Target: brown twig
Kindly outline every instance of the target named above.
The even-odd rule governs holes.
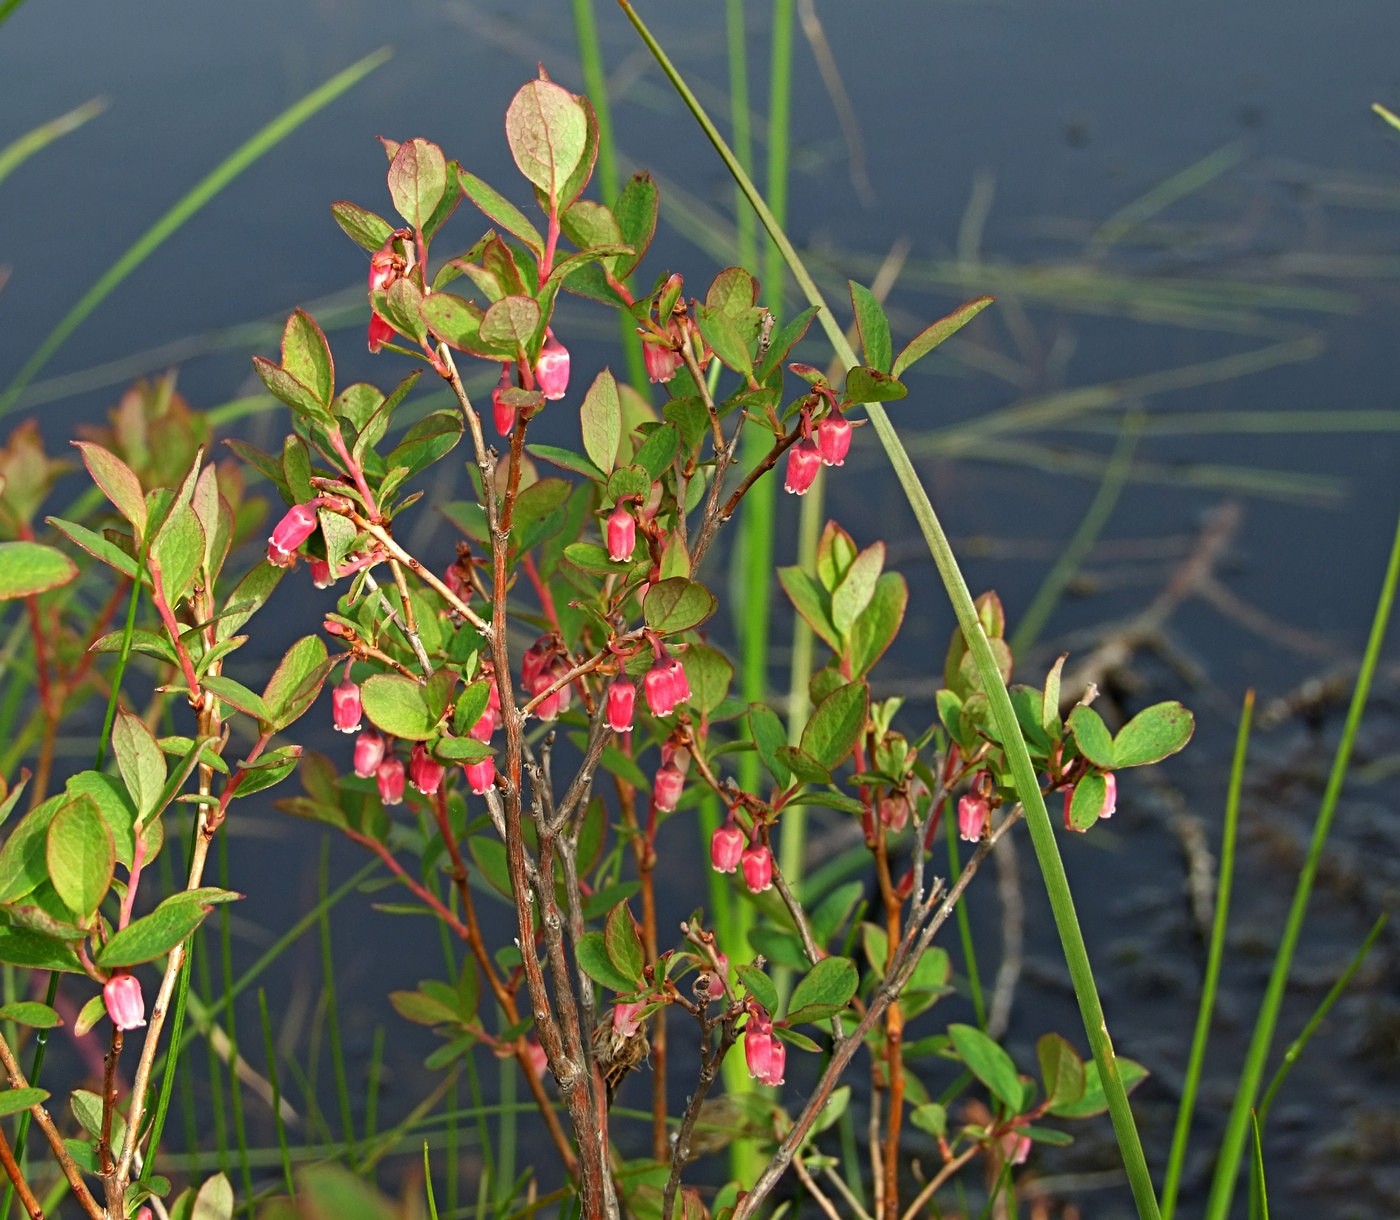
[[[0,1162],[18,1194],[22,1205],[32,1220],[44,1220],[44,1212],[40,1203],[33,1193],[14,1155],[8,1140],[0,1128]]]

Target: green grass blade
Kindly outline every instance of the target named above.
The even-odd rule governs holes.
[[[186,943],[184,957],[176,983],[169,1027],[169,1045],[178,1049],[164,1061],[160,1089],[151,1118],[151,1129],[146,1144],[148,1150],[142,1165],[139,1181],[148,1181],[157,1158],[154,1153],[158,1149],[168,1116],[177,1076],[192,1079],[192,1072],[179,1072],[180,1063],[179,1052],[188,1006],[192,960],[198,938],[193,936]]]
[[[1146,222],[1175,203],[1195,193],[1240,163],[1248,149],[1243,141],[1234,141],[1214,151],[1198,161],[1155,185],[1149,190],[1116,212],[1101,224],[1090,240],[1089,249],[1090,254],[1101,254]]]
[[[1207,1220],[1224,1220],[1229,1212],[1255,1102],[1312,889],[1352,754],[1353,748],[1390,619],[1397,584],[1400,580],[1400,523],[1398,519],[1386,572],[1353,695],[1316,821],[1309,851],[1299,876],[1291,906],[1239,1082],[1212,1183],[1206,1211]]]
[[[107,296],[166,240],[245,169],[390,57],[391,51],[386,46],[340,72],[272,120],[236,149],[169,209],[96,281],[39,345],[0,396],[0,417],[12,410],[20,393],[65,341]]]
[[[0,25],[2,25],[20,6],[25,0],[0,0]]]
[[[744,0],[725,0],[726,47],[729,75],[729,98],[733,146],[739,162],[751,171],[753,139],[748,76],[748,32],[746,26],[746,5]],[[735,191],[736,251],[739,265],[756,271],[758,255],[756,217],[736,183]],[[776,123],[770,125],[769,140],[780,136],[786,149],[786,130],[778,130]],[[779,90],[776,74],[773,78],[773,91]]]
[[[1201,996],[1161,1198],[1163,1220],[1171,1220],[1179,1191],[1196,1099],[1203,1073],[1205,1055],[1223,961],[1235,864],[1235,852],[1246,757],[1254,707],[1254,692],[1249,690],[1245,697],[1233,755],[1222,835],[1215,909]]]
[[[291,1155],[282,1111],[281,1094],[277,1062],[277,1051],[264,988],[258,988],[259,1011],[264,1041],[268,1078],[271,1089],[271,1100],[278,1148],[281,1158],[284,1184],[290,1198],[295,1198],[296,1192],[291,1163]]]
[[[1257,1112],[1257,1122],[1261,1128],[1265,1125],[1275,1097],[1302,1052],[1337,1001],[1342,995],[1374,946],[1376,941],[1388,922],[1388,914],[1382,913],[1373,924],[1368,934],[1346,968],[1319,1005],[1294,1041],[1288,1047],[1265,1092]]]
[[[326,1027],[341,1124],[341,1137],[347,1148],[355,1143],[355,1138],[344,1049],[341,1037],[335,976],[336,976],[327,900],[329,892],[330,838],[323,838],[318,881],[320,915],[319,924],[322,976],[326,1008]]]
[[[227,1065],[231,1115],[237,1150],[237,1161],[242,1177],[245,1207],[250,1220],[255,1218],[255,1198],[245,1115],[242,1078],[239,1072],[240,1051],[236,1030],[236,1007],[231,1004],[225,1008],[224,1021],[227,1038]],[[221,989],[227,993],[234,982],[231,927],[228,909],[226,904],[220,908]],[[228,850],[228,835],[218,836],[219,885],[227,889],[230,885]]]
[[[1261,1125],[1257,1115],[1251,1115],[1251,1124],[1253,1137],[1252,1146],[1250,1215],[1252,1220],[1268,1220],[1269,1213],[1262,1147]]]
[[[938,518],[903,445],[880,404],[867,404],[867,414],[914,512],[985,687],[992,716],[1005,743],[1016,792],[1026,810],[1028,828],[1045,883],[1088,1038],[1098,1066],[1110,1113],[1138,1210],[1146,1220],[1156,1220],[1159,1213],[1149,1173],[1119,1071],[1048,812],[1013,709],[969,591]],[[691,91],[627,0],[618,1],[736,180],[740,182],[809,303],[820,307],[819,319],[839,359],[847,368],[859,363],[810,274],[762,198]]]
[[[0,183],[22,163],[54,141],[71,132],[106,110],[109,104],[108,99],[97,97],[35,128],[17,139],[0,151]]]

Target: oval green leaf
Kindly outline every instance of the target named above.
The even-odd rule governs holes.
[[[77,567],[68,556],[52,547],[29,541],[0,542],[0,601],[25,597],[41,593],[68,583],[77,576]]]
[[[674,633],[689,629],[708,619],[717,606],[714,596],[702,584],[680,577],[676,577],[658,582],[649,588],[643,600],[643,612],[648,628],[661,633]]]

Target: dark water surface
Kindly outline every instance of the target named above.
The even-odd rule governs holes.
[[[1239,512],[1212,576],[1168,618],[1166,653],[1137,652],[1124,706],[1182,696],[1201,716],[1197,743],[1153,780],[1129,776],[1112,827],[1064,845],[1118,1048],[1154,1070],[1139,1096],[1153,1165],[1162,1165],[1204,957],[1185,890],[1184,816],[1195,817],[1215,850],[1236,709],[1250,685],[1266,705],[1317,675],[1344,674],[1363,643],[1397,508],[1396,278],[1400,271],[1400,139],[1369,112],[1374,100],[1400,111],[1400,6],[1388,0],[1210,3],[827,3],[817,5],[860,131],[854,155],[805,42],[797,42],[790,231],[827,272],[837,309],[847,274],[868,283],[891,246],[908,242],[907,267],[890,301],[897,341],[967,297],[994,291],[1000,303],[911,379],[911,399],[894,410],[912,441],[1072,387],[1107,387],[1102,409],[1063,426],[975,439],[950,430],[919,459],[947,528],[962,541],[972,587],[999,589],[1014,623],[1093,498],[1100,473],[1078,469],[1110,452],[1124,408],[1143,406],[1149,425],[1137,452],[1154,477],[1127,485],[1097,550],[1021,672],[1032,682],[1064,641],[1079,657],[1158,595],[1224,503]],[[382,155],[372,137],[424,135],[518,198],[500,124],[507,100],[541,60],[560,83],[580,88],[569,6],[553,3],[132,4],[27,2],[0,30],[0,145],[97,94],[112,108],[0,182],[0,262],[13,272],[0,298],[0,384],[4,384],[78,296],[173,200],[259,125],[339,69],[386,42],[395,58],[237,180],[116,291],[65,345],[26,396],[53,442],[106,409],[129,377],[180,363],[180,389],[202,407],[254,391],[249,351],[271,349],[287,309],[362,293],[364,260],[329,219],[328,202],[343,197],[386,211]],[[1383,937],[1362,981],[1339,1006],[1280,1098],[1267,1139],[1274,1215],[1400,1215],[1400,1002],[1393,937]],[[1346,686],[1264,732],[1248,798],[1229,965],[1184,1212],[1200,1211],[1203,1184],[1341,719]],[[1279,1033],[1291,1037],[1400,884],[1394,760],[1400,753],[1400,686],[1393,671],[1380,682]],[[730,217],[733,195],[718,162],[612,5],[598,4],[623,154],[663,180],[663,194]],[[863,542],[885,535],[916,591],[899,667],[917,676],[942,655],[951,621],[900,494],[867,432],[831,489],[831,511]],[[1020,847],[1026,963],[1011,1016],[1009,1047],[1026,1068],[1045,1029],[1082,1037],[1028,847]],[[276,931],[305,907],[318,847],[305,834],[269,851],[270,812],[235,846],[234,885],[250,894],[240,916]],[[373,997],[437,971],[437,949],[368,914],[342,946],[342,993]],[[720,4],[645,6],[679,65],[718,110],[726,76]],[[1106,1125],[1044,1166],[1087,1217],[1127,1214]],[[1146,192],[1220,149],[1221,171],[1112,243],[1100,226]],[[1153,433],[1183,414],[1332,412],[1321,431]],[[694,292],[725,260],[675,211],[646,266],[684,270]],[[564,306],[580,383],[608,358],[611,320],[576,302]],[[342,381],[398,375],[361,355],[361,310],[335,340]],[[384,1105],[410,1101],[422,1048],[391,1015],[389,1061],[406,1085]],[[751,5],[755,105],[766,109],[767,7]],[[1236,377],[1176,371],[1268,350],[1262,371]],[[1320,481],[1261,496],[1243,471],[1284,470]],[[351,1004],[349,1033],[362,1049],[383,1012]],[[1001,923],[991,875],[971,900],[988,931]],[[1205,286],[1192,310],[1163,308],[1193,284]],[[259,319],[272,327],[259,339],[222,332]],[[993,972],[1001,949],[989,936],[983,973]],[[464,247],[476,233],[464,212],[455,227]],[[928,685],[908,685],[926,715]],[[337,845],[344,872],[359,858]]]

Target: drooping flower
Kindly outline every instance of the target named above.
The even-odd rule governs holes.
[[[356,739],[354,750],[353,765],[356,775],[365,779],[375,776],[386,752],[387,744],[383,736],[372,728],[360,732]]]
[[[489,683],[487,705],[481,716],[469,731],[469,736],[483,743],[488,743],[496,730],[503,726],[499,689],[495,681],[493,670],[488,666],[483,666],[482,675]]]
[[[960,838],[968,842],[980,842],[988,823],[990,812],[990,806],[986,797],[973,792],[968,792],[960,798],[958,805],[958,822]]]
[[[411,752],[408,773],[409,781],[416,790],[425,795],[435,794],[440,787],[445,771],[445,767],[433,757],[422,742],[417,742]]]
[[[332,691],[332,707],[334,728],[338,731],[349,733],[358,732],[362,725],[362,706],[359,686],[347,676]]]
[[[667,761],[658,770],[654,778],[653,793],[653,803],[658,812],[670,812],[674,810],[684,789],[684,774],[674,761]]]
[[[463,770],[471,792],[477,795],[485,795],[494,785],[496,770],[493,756],[488,755],[485,758],[464,764]]]
[[[542,695],[569,672],[570,667],[556,636],[546,635],[537,640],[524,654],[522,660],[522,686],[531,698]],[[534,707],[533,712],[539,719],[547,721],[553,720],[570,705],[572,686],[572,682],[547,695]]]
[[[317,527],[318,521],[313,502],[294,505],[276,525],[268,541],[267,560],[275,566],[288,567],[295,563],[295,553]]]
[[[670,346],[648,342],[643,342],[644,365],[650,382],[664,384],[673,379],[681,362],[680,354]]]
[[[498,434],[504,437],[510,436],[514,427],[516,415],[516,409],[503,399],[503,393],[514,386],[511,364],[505,363],[502,367],[502,373],[497,385],[492,391],[493,415],[494,423]]]
[[[384,806],[395,806],[402,803],[405,789],[405,770],[403,762],[395,756],[388,756],[381,761],[375,773],[379,793]]]
[[[605,534],[609,559],[614,562],[625,562],[631,560],[636,546],[636,519],[618,503],[607,518]]]
[[[314,586],[318,588],[327,588],[333,585],[335,578],[331,571],[328,561],[315,557],[308,559],[308,564]]]
[[[805,494],[812,484],[823,463],[821,455],[814,443],[806,438],[799,441],[790,448],[784,486],[786,491],[799,495]]]
[[[554,336],[552,330],[546,330],[546,339],[535,366],[534,373],[538,388],[545,398],[552,401],[562,399],[566,393],[570,370],[570,356],[568,351]]]
[[[690,690],[683,665],[675,656],[662,652],[644,677],[644,694],[647,705],[652,714],[659,717],[669,715],[677,706],[690,698]]]
[[[824,465],[839,466],[843,465],[851,444],[852,426],[840,412],[834,410],[819,422],[816,428],[816,446]]]
[[[371,295],[377,292],[387,292],[390,286],[403,275],[405,268],[404,260],[395,249],[395,237],[391,236],[382,248],[371,256],[368,277],[368,288]],[[373,305],[368,331],[368,348],[371,353],[377,353],[384,343],[394,339],[397,333],[394,327],[378,313],[373,311]]]
[[[626,1039],[633,1037],[639,1031],[645,1004],[641,1001],[625,1003],[620,1001],[613,1006],[613,1027],[619,1037]]]
[[[764,892],[773,886],[773,859],[769,847],[762,843],[752,843],[741,853],[740,864],[745,883],[749,890],[754,893]]]
[[[103,989],[104,1004],[108,1015],[117,1029],[124,1031],[145,1026],[145,1009],[143,993],[139,980],[127,971],[118,971],[109,978]]]
[[[606,699],[605,718],[609,728],[618,733],[628,732],[633,728],[635,700],[635,685],[624,677],[616,680],[609,686]]]
[[[785,1045],[773,1035],[771,1021],[758,1019],[750,1015],[744,1031],[745,1054],[746,1062],[750,1075],[762,1084],[777,1086],[784,1084],[785,1059],[786,1055]]]
[[[719,873],[730,874],[734,873],[739,865],[747,840],[743,830],[730,818],[713,832],[711,839],[711,861],[713,869]]]

